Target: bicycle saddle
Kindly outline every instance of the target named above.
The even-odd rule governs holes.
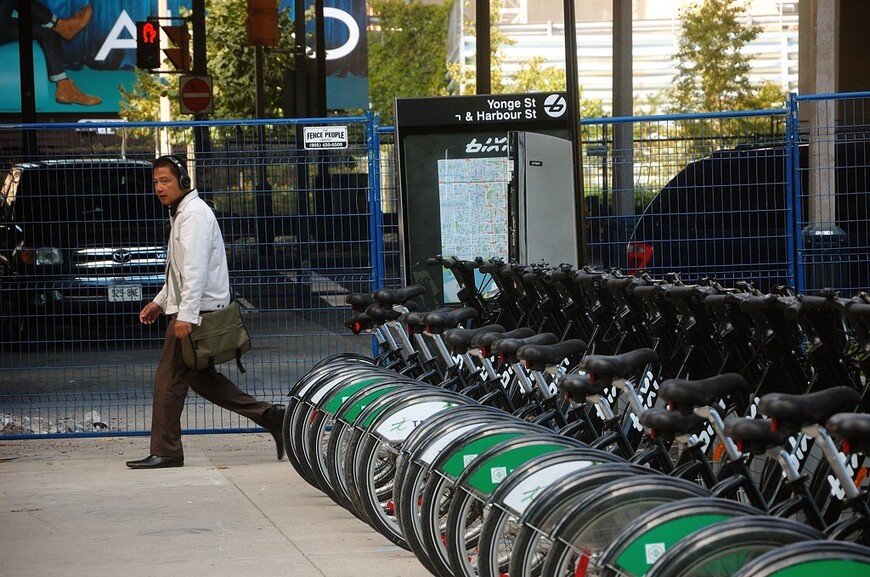
[[[471,307],[464,307],[457,309],[452,309],[445,311],[439,310],[423,314],[423,320],[426,326],[426,331],[433,334],[438,334],[442,333],[447,329],[456,328],[461,323],[466,320],[477,318],[478,314],[477,310]]]
[[[510,331],[498,333],[485,331],[480,334],[473,335],[471,342],[472,346],[479,348],[484,356],[490,356],[492,344],[496,341],[503,339],[524,339],[535,335],[534,329],[527,327],[521,327]]]
[[[695,407],[715,405],[719,400],[731,395],[735,396],[740,406],[744,406],[748,401],[748,386],[744,377],[736,373],[726,373],[706,378],[693,380],[685,379],[669,379],[662,382],[659,392],[660,396],[674,405],[674,409],[684,414],[692,413]]]
[[[773,430],[773,425],[770,419],[756,418],[740,418],[728,423],[725,427],[724,434],[735,442],[741,452],[746,451],[755,454],[763,453],[769,448],[782,445],[789,436],[786,432]]]
[[[373,299],[385,307],[391,306],[397,304],[402,304],[415,297],[426,293],[426,289],[420,285],[413,285],[396,289],[388,289],[382,288],[376,291],[373,295]]]
[[[648,364],[658,360],[658,355],[653,349],[641,348],[629,352],[613,355],[590,355],[581,360],[580,365],[581,369],[593,375],[595,380],[602,379],[609,383],[614,378],[623,378],[634,371],[642,368]]]
[[[472,329],[455,328],[447,330],[444,334],[446,344],[452,347],[454,351],[461,354],[466,352],[473,347],[472,342],[475,336],[487,333],[500,334],[505,332],[505,327],[496,324],[492,324]]]
[[[555,334],[546,332],[523,338],[502,338],[492,343],[491,348],[494,353],[498,353],[504,362],[508,362],[513,363],[518,361],[516,354],[519,348],[524,345],[537,344],[554,344],[560,341]]]
[[[375,324],[381,324],[398,319],[403,314],[401,311],[397,311],[391,308],[385,308],[376,303],[366,308],[365,314],[369,316]]]
[[[870,452],[870,414],[862,413],[838,413],[829,418],[825,424],[826,430],[835,437],[843,439],[843,449],[845,453],[857,452],[866,453]]]
[[[850,387],[838,386],[813,393],[799,395],[780,393],[770,393],[763,396],[759,402],[759,411],[772,418],[775,429],[796,432],[804,425],[823,423],[836,413],[854,410],[860,399],[859,393]]]
[[[685,414],[661,408],[651,408],[643,412],[639,417],[640,423],[650,430],[653,437],[660,436],[666,439],[673,439],[676,435],[695,433],[706,421],[704,418],[694,414]]]
[[[526,344],[517,349],[516,356],[520,360],[525,361],[528,368],[540,370],[549,365],[558,365],[566,358],[583,353],[587,348],[587,343],[580,339],[570,339],[565,341],[553,344]]]

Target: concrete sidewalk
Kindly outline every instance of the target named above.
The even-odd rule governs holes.
[[[269,434],[185,435],[185,466],[181,468],[143,471],[128,470],[124,461],[147,455],[148,437],[61,439],[0,441],[0,574],[4,577],[182,576],[187,577],[415,577],[429,575],[412,553],[399,548],[300,478],[287,460],[276,462],[273,443]]]

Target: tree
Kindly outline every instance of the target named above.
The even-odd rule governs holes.
[[[206,39],[208,57],[207,71],[213,78],[213,118],[253,118],[255,114],[255,48],[247,44],[246,21],[247,15],[246,0],[205,0],[207,15]],[[172,118],[180,118],[177,91],[178,81],[176,76],[151,74],[137,69],[136,79],[130,90],[120,87],[122,99],[120,109],[122,117],[134,121],[151,121],[159,119],[159,95],[169,96]],[[292,23],[286,9],[279,14],[279,51],[267,51],[264,55],[265,116],[274,117],[283,116],[284,70],[294,69]]]
[[[515,44],[513,40],[500,30],[497,24],[500,15],[502,4],[501,0],[492,0],[489,4],[490,12],[490,84],[493,95],[507,92],[501,69],[502,58],[500,52],[502,46]],[[476,67],[459,62],[453,62],[448,65],[448,70],[451,81],[452,93],[461,94],[476,94]],[[474,21],[468,20],[463,25],[465,33],[474,36],[476,32]],[[470,0],[458,0],[464,1],[468,4]]]
[[[403,0],[373,0],[371,5],[377,25],[369,35],[369,71],[370,97],[372,109],[380,114],[383,124],[391,124],[394,97],[418,97],[447,95],[446,41],[450,2],[443,5],[423,4],[416,0],[407,3]]]
[[[522,93],[527,92],[542,92],[565,91],[567,86],[566,74],[564,70],[554,66],[544,66],[545,61],[544,57],[536,56],[522,64],[515,78],[515,84],[508,87],[510,91]],[[581,118],[599,118],[604,116],[603,102],[598,99],[591,100],[583,98],[582,87],[578,87],[579,106],[578,111]]]
[[[761,89],[750,82],[750,56],[743,50],[762,30],[760,26],[747,25],[743,23],[746,18],[747,6],[745,0],[701,0],[687,5],[681,12],[683,27],[676,56],[678,60],[673,89],[670,94],[672,112],[712,112],[766,108],[783,105],[785,93],[770,83]]]

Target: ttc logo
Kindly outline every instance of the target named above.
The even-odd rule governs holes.
[[[558,94],[551,94],[544,100],[544,110],[546,114],[552,118],[558,118],[565,114],[567,108],[567,104],[565,98]]]

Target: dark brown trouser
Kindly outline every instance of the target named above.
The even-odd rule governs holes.
[[[175,337],[174,328],[175,321],[171,320],[167,329],[163,349],[156,371],[155,378],[150,450],[152,455],[165,456],[183,456],[181,437],[181,417],[187,393],[189,388],[205,399],[221,407],[232,411],[253,421],[262,425],[264,413],[273,405],[263,401],[259,401],[239,388],[225,376],[217,372],[214,368],[198,370],[189,369],[183,361],[180,341]]]

